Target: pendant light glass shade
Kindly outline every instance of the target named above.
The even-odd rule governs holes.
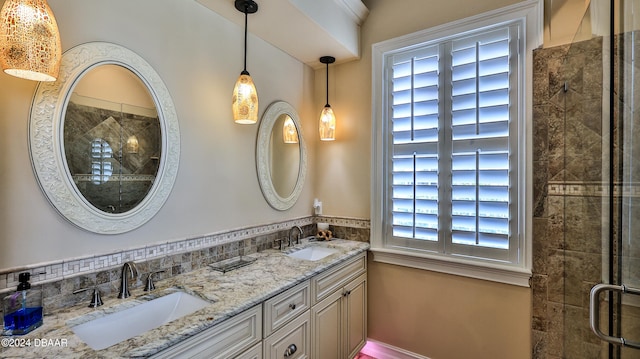
[[[287,115],[283,125],[283,139],[284,143],[290,144],[294,144],[298,143],[298,135],[297,130],[293,121],[292,118]]]
[[[258,117],[258,97],[256,88],[251,77],[248,72],[243,71],[237,81],[234,87],[232,101],[232,109],[234,121],[240,124],[256,124]]]
[[[232,101],[232,110],[234,121],[239,124],[255,124],[258,119],[258,111],[259,107],[257,90],[249,73],[246,69],[247,57],[247,38],[248,14],[257,12],[258,6],[256,2],[252,0],[236,0],[235,5],[236,9],[245,14],[244,50],[244,68],[236,82],[233,92]]]
[[[326,64],[326,104],[321,113],[320,118],[319,125],[319,129],[320,139],[323,141],[331,141],[335,140],[336,118],[334,113],[329,103],[328,95],[329,91],[329,86],[328,65],[335,62],[335,58],[331,56],[324,56],[320,58],[320,62]]]
[[[331,141],[335,140],[335,136],[336,118],[333,111],[331,107],[327,104],[323,109],[321,113],[319,125],[320,140],[324,141]]]
[[[55,81],[58,75],[62,53],[60,37],[57,24],[53,13],[45,0],[6,0],[0,12],[0,64],[5,73],[21,78],[38,81]]]
[[[135,135],[131,135],[127,140],[126,145],[126,149],[127,153],[130,153],[134,154],[138,153],[139,149],[139,142],[136,136]]]

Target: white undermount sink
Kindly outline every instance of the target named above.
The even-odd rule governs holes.
[[[195,296],[182,292],[175,292],[168,295],[139,304],[133,307],[71,327],[72,331],[94,350],[100,350],[143,333],[208,306],[210,303]]]
[[[289,256],[294,258],[312,261],[316,261],[338,252],[337,249],[318,246],[311,246],[286,254]]]

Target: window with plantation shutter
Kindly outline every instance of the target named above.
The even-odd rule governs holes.
[[[374,107],[379,104],[379,123],[374,125],[374,205],[372,213],[372,250],[393,254],[407,252],[426,258],[447,258],[456,262],[473,263],[503,268],[511,267],[526,274],[530,273],[524,258],[523,208],[521,204],[524,190],[522,135],[525,131],[524,100],[524,47],[525,22],[520,18],[458,32],[449,30],[445,36],[422,41],[401,39],[396,44],[387,42],[378,48],[374,44],[374,77],[379,78],[379,90],[374,89]]]
[[[466,255],[476,255],[510,262],[509,249],[518,243],[511,243],[512,233],[518,232],[510,227],[516,224],[515,218],[517,214],[515,205],[517,185],[516,169],[517,159],[517,146],[511,146],[510,137],[517,137],[517,70],[519,26],[513,25],[451,41],[451,109],[450,124],[445,124],[450,129],[450,137],[444,140],[452,145],[446,152],[451,154],[451,252]]]
[[[439,46],[432,46],[407,54],[398,55],[392,68],[393,78],[391,85],[392,99],[392,109],[391,128],[393,136],[392,177],[391,191],[392,203],[392,231],[394,237],[405,238],[413,238],[423,241],[422,246],[437,245],[438,237],[438,157],[439,103]]]
[[[389,59],[390,132],[392,140],[390,152],[392,182],[389,194],[391,243],[449,254],[508,261],[513,221],[513,193],[517,188],[513,169],[517,155],[510,143],[510,132],[516,130],[517,104],[517,91],[512,90],[517,80],[519,26],[511,25],[394,54]]]

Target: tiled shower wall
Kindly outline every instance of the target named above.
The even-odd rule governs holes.
[[[195,270],[216,262],[277,247],[275,241],[287,238],[290,227],[297,225],[301,227],[305,237],[316,234],[316,222],[328,222],[335,238],[369,242],[370,220],[333,217],[306,217],[271,224],[233,230],[185,240],[172,241],[106,254],[66,260],[56,263],[36,264],[26,267],[0,270],[0,298],[16,289],[18,282],[18,274],[22,272],[32,272],[31,284],[43,289],[45,313],[82,303],[89,303],[91,291],[72,294],[77,289],[98,287],[104,299],[114,297],[118,294],[122,265],[128,261],[135,261],[138,273],[132,288],[142,288],[147,275],[152,272],[163,271],[155,275],[156,281]]]
[[[608,63],[602,60],[609,46],[601,37],[572,44],[534,51],[533,144],[534,173],[533,303],[532,331],[533,335],[532,359],[589,359],[608,358],[608,348],[591,331],[589,324],[589,293],[592,286],[603,281],[603,261],[608,264],[609,210],[609,149],[609,110],[603,104],[608,96],[609,87],[603,75],[608,78]],[[614,95],[612,109],[614,113],[614,147],[613,162],[624,160],[624,167],[615,164],[613,228],[623,227],[623,231],[613,230],[615,265],[619,264],[617,257],[621,249],[623,281],[637,284],[640,271],[640,253],[638,238],[640,219],[631,217],[620,221],[620,207],[635,217],[640,211],[629,209],[640,201],[640,172],[634,166],[640,156],[640,146],[630,141],[640,141],[640,94],[635,91],[640,79],[623,80],[640,74],[640,65],[627,62],[633,51],[638,59],[640,46],[629,43],[638,35],[623,34],[614,38]],[[627,339],[637,341],[640,336],[640,307],[637,300],[634,305],[623,304],[616,322]],[[637,357],[640,351],[624,348],[615,357],[624,359]],[[601,313],[605,312],[606,302],[601,300]],[[624,125],[618,125],[621,115],[625,116]],[[624,178],[624,186],[618,185]]]
[[[602,122],[602,38],[597,38],[579,43],[534,51],[533,145],[534,201],[533,236],[533,316],[532,320],[533,342],[533,359],[588,358],[600,358],[601,343],[591,332],[588,321],[589,291],[594,284],[601,282],[602,268],[603,205],[602,159],[603,153]]]

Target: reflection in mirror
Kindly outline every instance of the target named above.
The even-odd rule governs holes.
[[[122,213],[131,210],[143,200],[151,188],[158,170],[161,151],[161,136],[158,115],[148,90],[136,75],[126,68],[116,65],[104,65],[95,68],[86,73],[75,87],[67,105],[63,129],[65,156],[70,174],[78,190],[89,203],[101,211],[112,213]]]
[[[284,114],[285,118],[283,126],[283,135],[284,143],[292,144],[299,143],[298,138],[298,132],[295,126],[295,124],[289,115],[285,115]]]
[[[34,97],[29,124],[29,136],[30,152],[33,168],[41,188],[53,206],[70,222],[88,231],[104,234],[123,233],[139,227],[148,221],[157,213],[168,198],[176,178],[180,153],[180,136],[176,113],[170,94],[158,74],[146,61],[132,51],[115,44],[100,42],[93,42],[79,45],[66,51],[63,55],[59,80],[54,82],[38,84]]]
[[[270,145],[270,153],[269,157],[271,172],[271,179],[275,190],[279,196],[284,197],[290,196],[295,187],[297,181],[300,161],[300,151],[298,137],[298,132],[292,119],[288,114],[281,114],[276,120],[272,130]]]
[[[299,118],[297,113],[291,105],[283,101],[276,101],[267,108],[261,119],[258,134],[256,153],[258,177],[261,189],[267,202],[274,208],[278,210],[285,210],[291,208],[297,200],[301,192],[305,180],[307,163],[306,154],[306,149]]]

